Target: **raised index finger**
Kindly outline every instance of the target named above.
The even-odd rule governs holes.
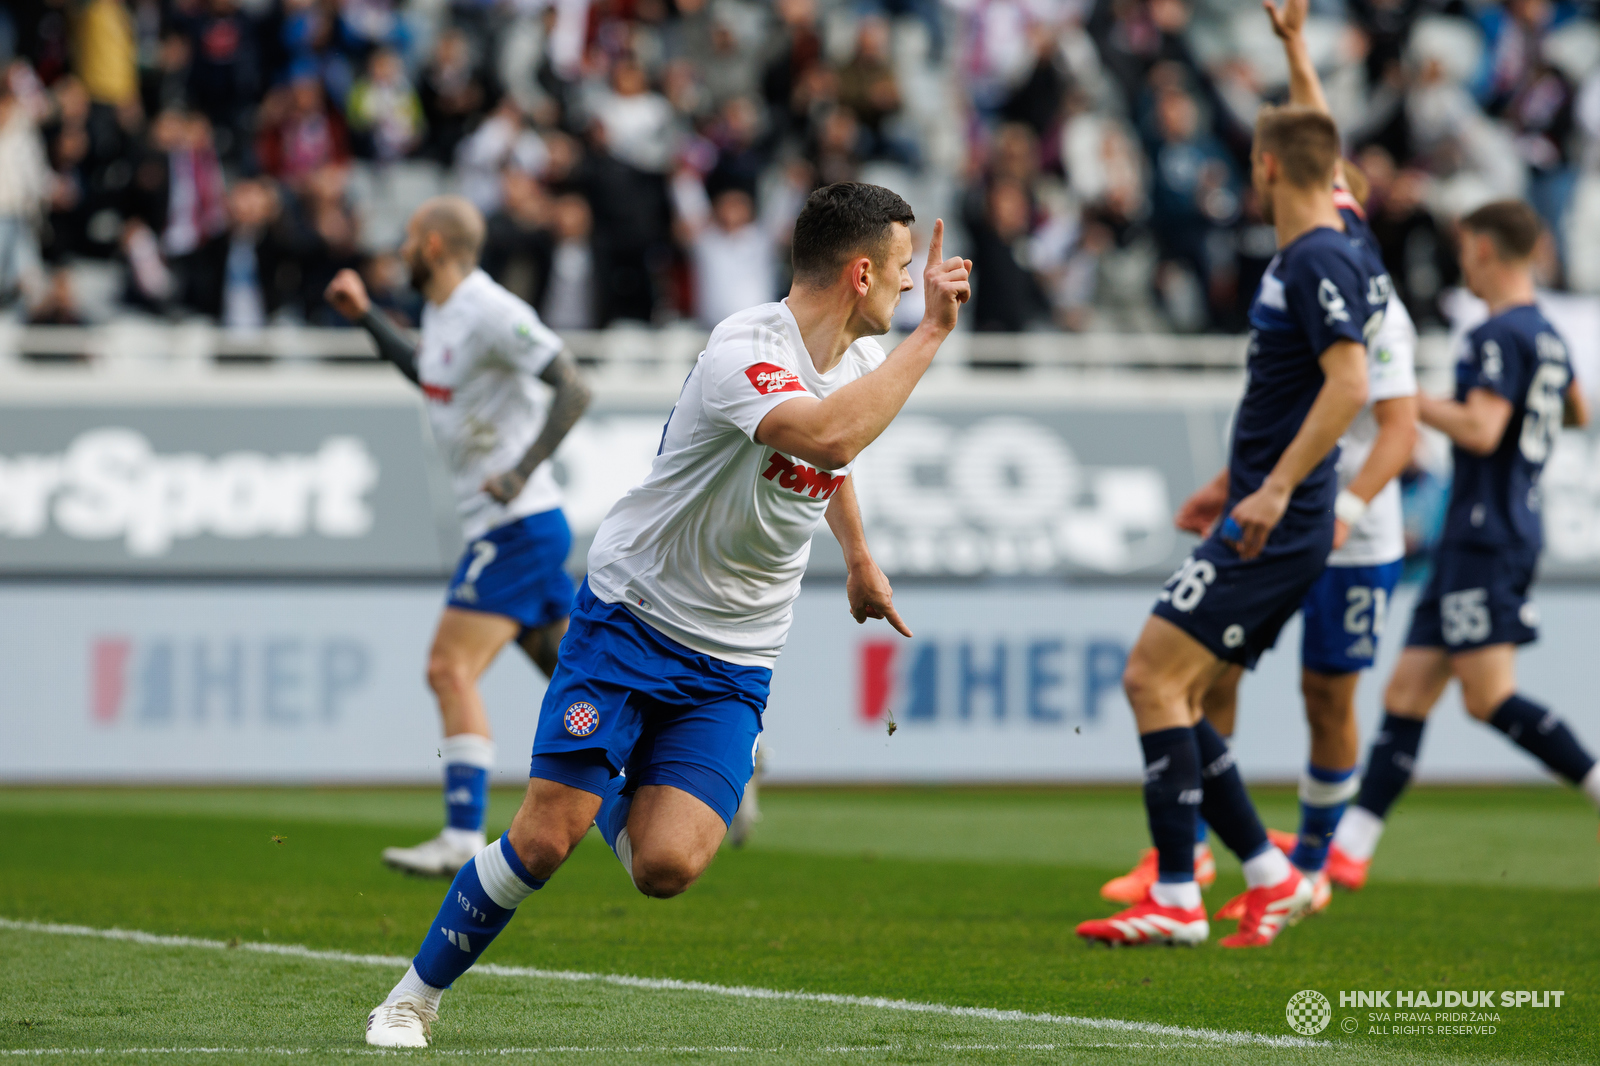
[[[941,217],[935,221],[929,246],[927,264],[930,269],[942,262],[942,238],[944,225]]]

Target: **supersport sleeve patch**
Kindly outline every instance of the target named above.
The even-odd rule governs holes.
[[[804,386],[794,372],[771,363],[761,362],[746,368],[744,373],[756,391],[762,395],[784,392],[805,392]]]

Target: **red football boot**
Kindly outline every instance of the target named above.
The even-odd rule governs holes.
[[[1209,935],[1209,926],[1203,906],[1187,909],[1166,906],[1156,902],[1148,894],[1144,900],[1108,918],[1085,921],[1077,926],[1076,933],[1087,941],[1104,943],[1110,946],[1162,943],[1194,946],[1205,942]]]
[[[1158,879],[1158,858],[1156,849],[1152,847],[1145,850],[1136,866],[1128,873],[1106,882],[1100,890],[1101,897],[1109,901],[1128,905],[1137,904],[1145,899],[1151,886]],[[1210,887],[1215,881],[1216,871],[1215,859],[1208,845],[1201,845],[1195,856],[1195,879],[1202,891]]]
[[[1219,942],[1225,947],[1261,947],[1269,945],[1286,926],[1298,922],[1311,908],[1314,898],[1313,882],[1291,866],[1289,877],[1275,886],[1261,886],[1250,889],[1242,896],[1243,910],[1238,931]]]

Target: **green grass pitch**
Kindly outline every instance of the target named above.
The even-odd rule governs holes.
[[[589,839],[484,956],[485,964],[991,1009],[970,1013],[767,996],[524,974],[469,973],[446,998],[433,1049],[400,1056],[449,1062],[486,1056],[511,1062],[1201,1063],[1600,1062],[1600,854],[1593,811],[1578,794],[1558,788],[1416,789],[1398,808],[1368,889],[1289,930],[1268,950],[1229,953],[1213,944],[1197,949],[1091,949],[1073,936],[1076,921],[1108,913],[1096,889],[1135,858],[1146,837],[1136,789],[769,791],[753,845],[722,854],[697,886],[671,902],[638,897],[598,838]],[[379,865],[379,848],[422,838],[438,825],[436,790],[0,789],[0,1033],[0,1061],[37,1062],[347,1062],[369,1056],[361,1037],[365,1014],[398,977],[400,963],[262,952],[259,943],[390,957],[409,957],[442,898],[444,882],[403,878]],[[1494,1034],[1406,1034],[1338,1001],[1339,991],[1481,989],[1565,992],[1560,1008],[1498,1008]],[[1284,1005],[1300,989],[1317,989],[1333,1001],[1333,1022],[1311,1047],[1273,1047],[1238,1034],[1291,1038]],[[41,930],[50,923],[212,940],[213,945],[138,942]],[[1292,828],[1295,802],[1289,790],[1257,790],[1268,823]],[[1208,908],[1243,888],[1236,863],[1224,859]],[[491,820],[503,827],[518,794],[496,791]],[[1090,1027],[1072,1019],[1110,1019],[1169,1028]]]

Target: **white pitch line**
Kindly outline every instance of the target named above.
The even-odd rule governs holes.
[[[0,1056],[33,1057],[55,1056],[160,1055],[340,1055],[360,1057],[380,1057],[422,1055],[429,1057],[507,1057],[517,1055],[567,1054],[623,1054],[792,1053],[813,1050],[829,1054],[874,1054],[905,1051],[949,1050],[1065,1050],[1151,1048],[1192,1048],[1215,1047],[1211,1044],[1092,1043],[1063,1045],[1048,1044],[922,1045],[870,1045],[812,1049],[784,1046],[770,1048],[703,1046],[563,1046],[454,1049],[300,1048],[266,1047],[145,1047],[123,1048],[99,1047],[61,1048],[0,1049]]]
[[[479,964],[469,972],[474,974],[572,982],[593,982],[640,990],[690,992],[753,1000],[789,1001],[941,1015],[1001,1022],[1031,1022],[1166,1037],[1217,1044],[1280,1047],[1324,1047],[1326,1042],[1303,1038],[1112,1019],[940,1004],[887,998],[722,985],[703,982],[487,964]],[[320,950],[300,945],[242,942],[157,934],[140,931],[16,920],[0,917],[0,929],[128,942],[152,946],[233,950],[355,965],[400,968],[409,967],[411,960],[405,957]]]

